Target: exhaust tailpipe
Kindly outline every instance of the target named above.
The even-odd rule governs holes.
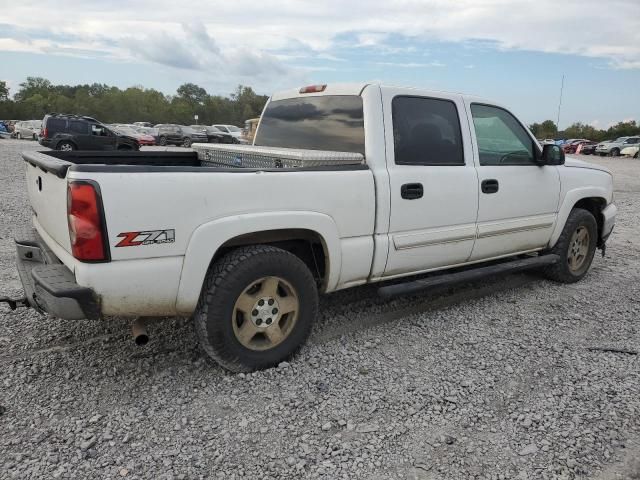
[[[145,322],[143,318],[139,317],[133,321],[132,328],[132,334],[135,344],[139,346],[142,346],[148,343],[149,339],[149,336],[147,332]]]

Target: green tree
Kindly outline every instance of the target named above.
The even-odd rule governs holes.
[[[0,80],[0,101],[7,101],[8,99],[9,93],[9,89],[7,85],[6,81],[4,81]]]
[[[546,120],[541,123],[535,123],[530,125],[530,129],[535,136],[540,139],[551,138],[555,138],[558,134],[558,130],[556,124],[551,120]]]

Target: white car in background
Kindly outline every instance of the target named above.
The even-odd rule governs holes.
[[[631,146],[623,148],[620,152],[621,157],[622,156],[630,156],[634,158],[638,158],[639,154],[640,146],[636,145],[635,146]]]
[[[20,139],[30,139],[37,140],[40,133],[41,128],[42,124],[42,120],[29,120],[27,121],[20,121],[15,123],[14,130],[14,134],[15,138]]]
[[[215,125],[212,125],[216,128],[226,133],[228,133],[237,138],[240,138],[242,131],[239,127],[232,125],[219,124]]]

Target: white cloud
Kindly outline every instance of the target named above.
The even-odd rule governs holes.
[[[216,68],[218,72],[233,75],[269,75],[270,68],[281,73],[285,68],[281,55],[297,55],[306,51],[310,57],[338,61],[332,51],[336,46],[375,47],[382,56],[415,52],[411,39],[459,42],[479,41],[493,48],[574,54],[602,59],[612,68],[640,69],[640,0],[539,0],[534,3],[529,0],[380,0],[346,2],[337,0],[310,3],[293,0],[238,0],[231,2],[190,1],[186,9],[183,3],[145,0],[100,2],[93,0],[53,0],[48,2],[21,0],[3,11],[0,23],[0,50],[46,52],[51,54],[107,56],[123,60],[140,59],[187,69]],[[388,45],[392,36],[406,36],[408,46]]]

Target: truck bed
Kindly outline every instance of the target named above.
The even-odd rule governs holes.
[[[65,178],[69,169],[80,172],[150,172],[157,171],[168,172],[172,171],[189,172],[202,171],[249,172],[258,170],[265,171],[283,171],[281,167],[270,168],[251,166],[244,166],[232,167],[228,165],[217,165],[211,161],[199,160],[198,155],[195,151],[80,151],[65,152],[50,150],[38,152],[22,152],[23,159],[30,164],[43,170],[54,174],[60,178]],[[296,170],[363,170],[368,168],[364,162],[359,164],[343,164],[319,165],[296,167]]]

